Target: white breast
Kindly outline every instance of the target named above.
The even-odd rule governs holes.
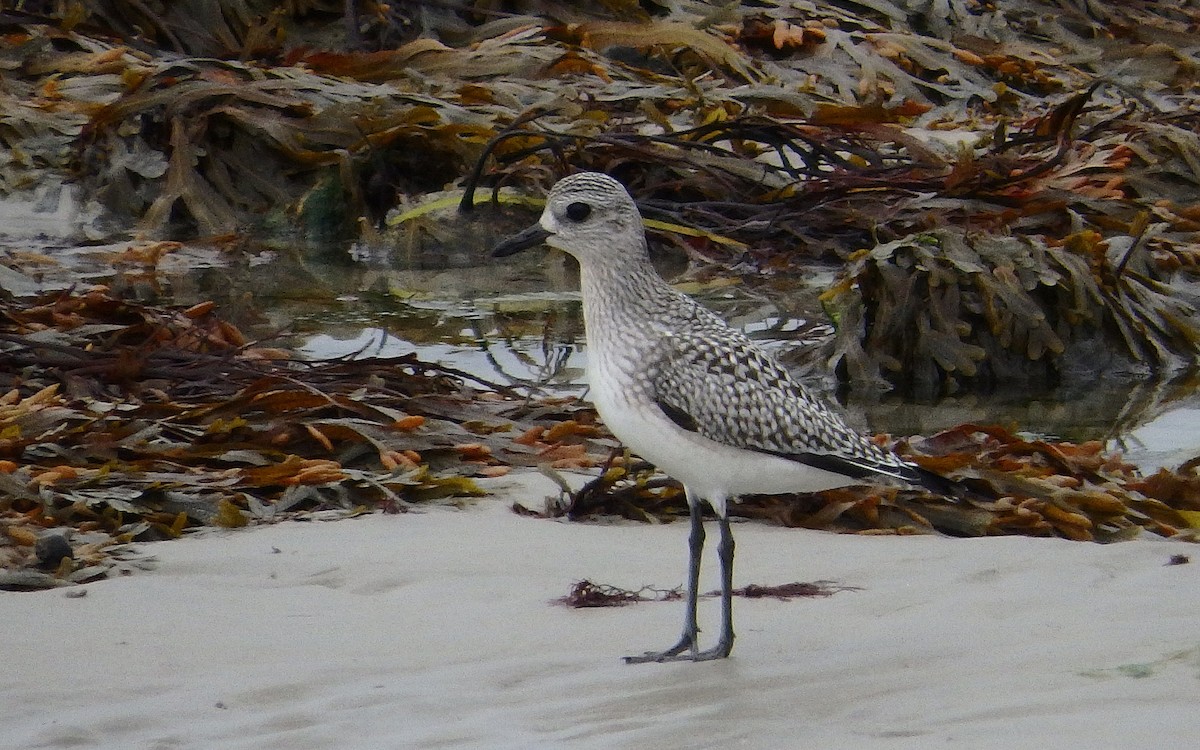
[[[595,357],[596,352],[589,352],[590,395],[601,417],[612,433],[632,451],[682,483],[695,495],[710,502],[719,514],[724,514],[726,500],[745,494],[768,494],[816,491],[854,484],[851,478],[769,454],[724,445],[680,427],[665,416],[656,404],[642,397],[636,389],[622,388],[620,384],[629,382],[632,375],[615,371],[636,364],[623,362],[619,358]]]

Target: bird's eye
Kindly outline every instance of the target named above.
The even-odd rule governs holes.
[[[585,220],[591,214],[591,206],[582,202],[573,202],[567,206],[565,213],[567,217],[573,221],[578,222]]]

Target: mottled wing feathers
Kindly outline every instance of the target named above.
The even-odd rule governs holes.
[[[741,334],[716,321],[692,320],[687,330],[669,333],[653,370],[655,399],[666,416],[679,426],[726,445],[769,453],[855,478],[881,474],[923,484],[914,467],[875,445],[846,425],[840,417],[817,402],[800,383]]]

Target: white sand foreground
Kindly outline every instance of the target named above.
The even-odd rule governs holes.
[[[527,474],[476,507],[214,532],[150,546],[160,563],[155,571],[89,585],[83,599],[59,591],[0,594],[5,641],[0,678],[0,747],[149,749],[516,748],[1192,748],[1200,741],[1200,559],[1193,544],[1148,540],[1109,545],[1026,538],[865,537],[739,524],[736,586],[827,579],[860,589],[813,600],[734,600],[738,642],[732,659],[701,664],[625,665],[618,657],[674,642],[683,613],[680,601],[580,611],[552,603],[581,578],[626,587],[679,585],[684,572],[686,524],[598,526],[521,518],[507,509],[514,496],[534,504],[550,483]],[[1165,565],[1174,553],[1193,556],[1192,564]],[[715,588],[711,556],[705,578]]]

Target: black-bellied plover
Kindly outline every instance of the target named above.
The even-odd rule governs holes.
[[[726,658],[732,649],[732,569],[734,546],[726,504],[744,494],[811,492],[854,484],[877,475],[940,490],[947,482],[905,461],[856,432],[747,337],[690,298],[670,287],[654,270],[649,259],[642,219],[633,199],[619,182],[603,174],[586,172],[564,178],[552,188],[538,224],[497,245],[492,255],[503,257],[543,242],[575,256],[580,266],[587,349],[587,370],[591,398],[606,425],[628,448],[683,484],[690,510],[689,558],[685,623],[681,639],[667,650],[625,658],[629,663]],[[708,501],[715,512],[720,532],[722,630],[715,647],[698,650],[697,592],[704,533],[701,502]]]

